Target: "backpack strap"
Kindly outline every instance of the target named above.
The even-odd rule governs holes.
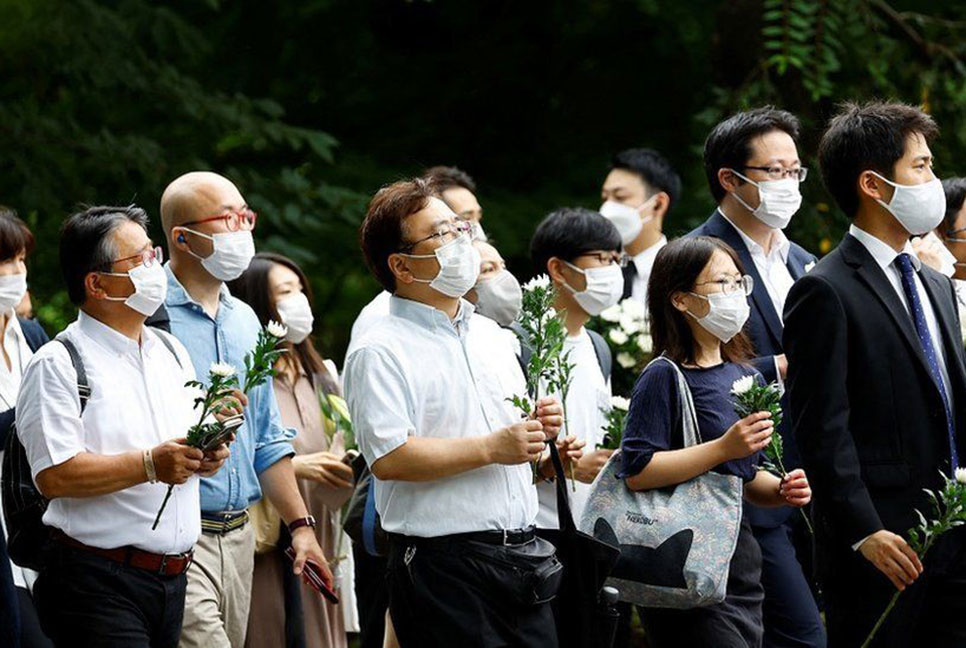
[[[605,339],[597,332],[590,329],[586,329],[592,342],[601,372],[602,372],[605,381],[610,381],[612,374],[612,353]]]
[[[70,340],[63,336],[57,336],[55,340],[63,345],[66,349],[77,374],[77,388],[80,401],[80,409],[82,415],[91,396],[91,389],[88,381],[84,364],[76,347]]]

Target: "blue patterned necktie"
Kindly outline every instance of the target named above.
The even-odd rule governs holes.
[[[939,390],[944,407],[946,419],[951,458],[952,471],[959,467],[952,413],[942,374],[939,367],[937,352],[932,340],[927,324],[919,294],[915,284],[912,258],[906,253],[900,253],[896,259],[896,264],[900,270],[902,284],[913,318],[917,334],[932,377]]]

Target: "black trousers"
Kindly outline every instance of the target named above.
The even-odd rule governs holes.
[[[370,555],[361,544],[353,542],[352,547],[354,558],[355,587],[360,624],[360,648],[382,648],[385,628],[385,614],[389,605],[389,591],[386,578],[387,566],[387,558]]]
[[[875,647],[905,648],[912,646],[935,646],[945,648],[966,648],[966,528],[961,527],[941,536],[924,560],[924,571],[913,585],[905,589],[873,643]],[[823,564],[823,583],[826,601],[826,616],[830,648],[850,648],[860,645],[874,625],[896,590],[889,580],[858,552],[838,550],[833,559]]]
[[[517,577],[511,568],[480,557],[472,542],[454,541],[447,546],[417,547],[413,549],[394,540],[389,554],[388,575],[390,598],[390,615],[402,648],[494,648],[503,647],[526,648],[556,648],[558,644],[553,613],[549,603],[521,607],[507,592],[507,585]]]
[[[34,587],[34,597],[43,630],[56,646],[76,648],[165,648],[178,646],[185,604],[186,575],[162,576],[105,559],[83,551],[57,545],[51,547],[45,566]]]

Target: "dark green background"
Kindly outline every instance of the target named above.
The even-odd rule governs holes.
[[[15,207],[36,231],[39,246],[30,264],[30,283],[39,316],[52,333],[75,316],[63,293],[57,258],[58,229],[65,215],[81,204],[137,202],[157,220],[158,197],[168,181],[188,169],[212,169],[230,176],[259,214],[258,247],[287,253],[305,265],[316,293],[317,330],[325,353],[341,360],[351,321],[376,290],[357,251],[356,230],[369,196],[381,185],[435,164],[458,164],[477,179],[486,227],[520,278],[530,275],[525,249],[536,221],[556,206],[599,204],[599,188],[612,152],[632,145],[658,148],[676,165],[684,181],[684,197],[666,221],[669,234],[681,234],[707,217],[712,207],[700,162],[702,142],[711,125],[734,110],[769,102],[797,113],[806,127],[799,153],[811,168],[821,127],[842,99],[892,98],[926,105],[944,131],[935,148],[941,177],[965,172],[966,104],[965,26],[954,2],[674,0],[562,1],[367,0],[110,2],[0,0],[0,203]],[[830,205],[816,169],[805,185],[806,204],[789,229],[790,236],[819,254],[839,239],[846,222]]]

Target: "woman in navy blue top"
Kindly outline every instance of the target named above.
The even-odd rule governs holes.
[[[741,331],[749,312],[747,297],[752,287],[734,251],[722,241],[707,237],[697,237],[672,241],[657,254],[648,287],[648,307],[655,352],[666,356],[680,367],[693,398],[701,443],[684,449],[680,402],[675,369],[663,361],[650,365],[639,378],[633,391],[622,447],[622,477],[632,490],[646,490],[682,483],[710,471],[742,477],[745,499],[759,506],[805,506],[812,496],[804,472],[796,469],[784,481],[758,468],[759,453],[769,442],[774,427],[767,412],[758,412],[740,420],[734,411],[731,391],[734,381],[749,375],[760,381],[762,377],[746,362],[752,355],[751,345]],[[747,520],[743,515],[737,546],[731,560],[726,598],[721,604],[690,609],[644,608],[639,610],[651,646],[742,648],[762,646],[762,589],[760,584],[761,554]]]

